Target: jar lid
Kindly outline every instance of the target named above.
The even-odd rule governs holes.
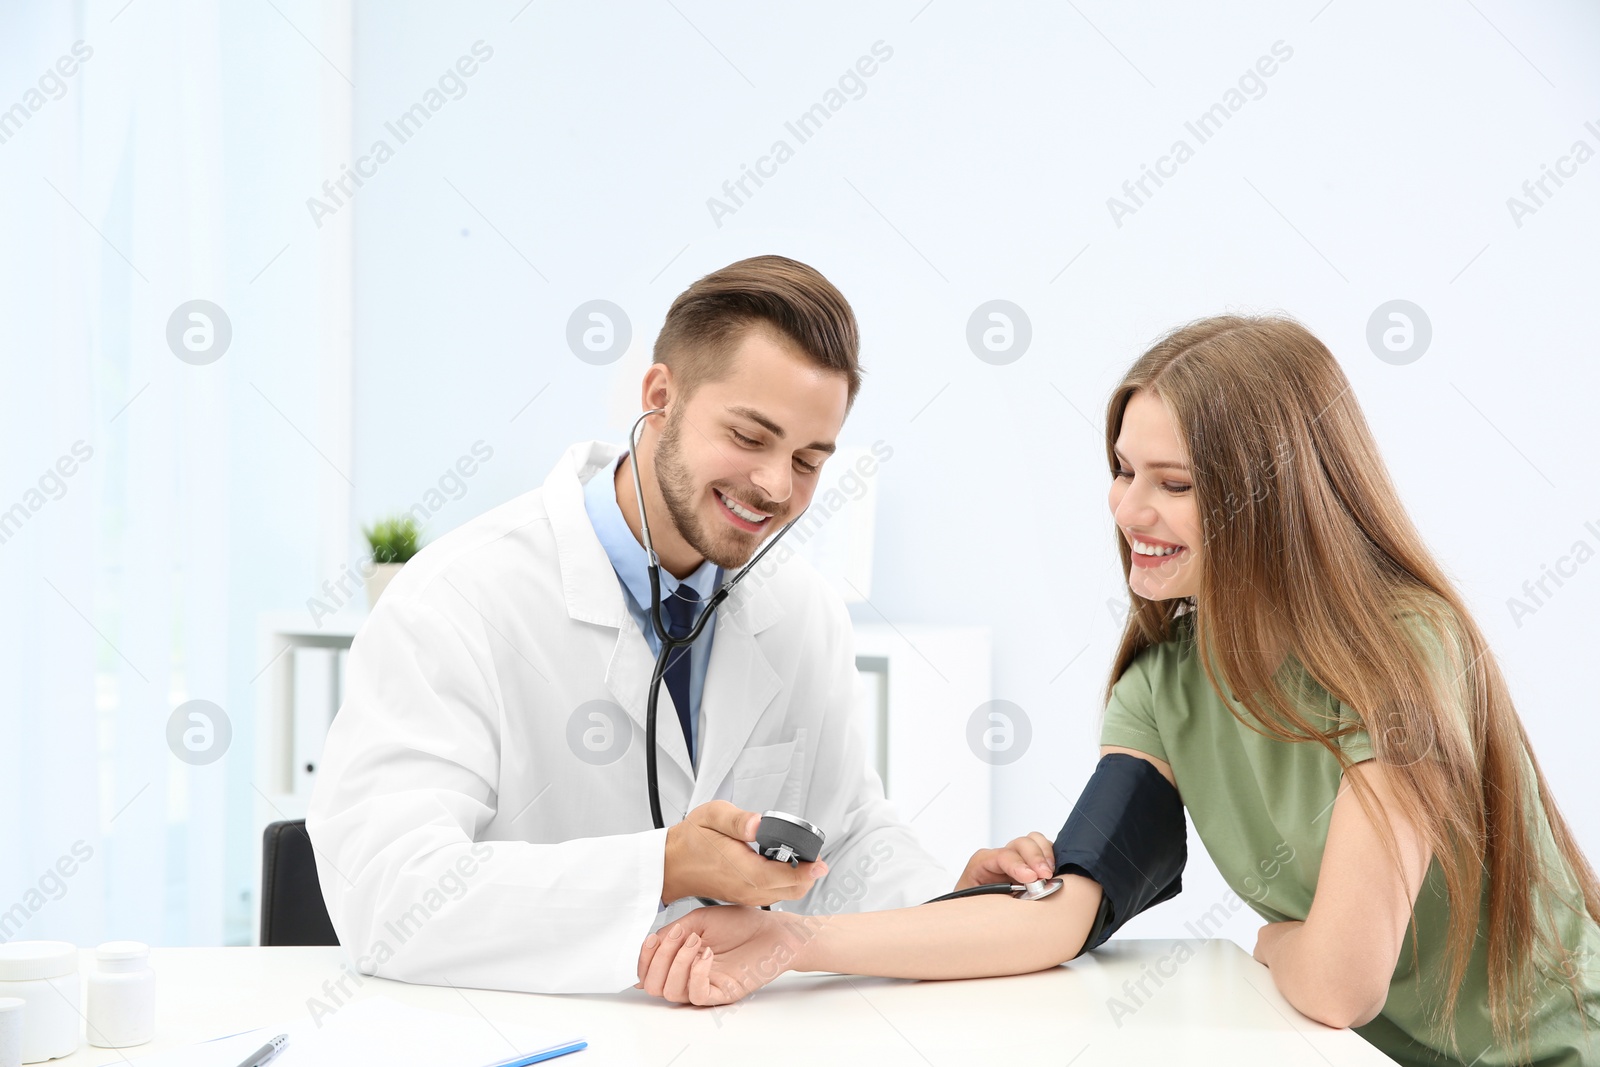
[[[0,944],[0,981],[28,981],[76,974],[78,969],[78,951],[74,945],[60,941],[21,941]]]
[[[120,961],[140,959],[149,956],[149,947],[144,943],[135,941],[126,940],[105,942],[96,948],[96,958],[100,961]]]

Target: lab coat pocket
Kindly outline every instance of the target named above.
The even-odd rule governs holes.
[[[798,813],[792,805],[798,805],[804,756],[805,729],[798,729],[794,740],[777,744],[747,748],[735,762],[731,772],[732,786],[730,801],[741,809],[758,813],[775,809]]]

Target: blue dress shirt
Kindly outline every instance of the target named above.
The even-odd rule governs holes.
[[[619,580],[630,613],[646,639],[653,654],[659,655],[661,643],[649,616],[650,587],[644,547],[628,525],[615,495],[614,482],[617,465],[627,453],[594,474],[584,487],[585,510]],[[690,737],[688,746],[692,764],[698,760],[699,709],[716,624],[714,614],[690,650]],[[689,585],[704,603],[721,583],[721,568],[707,559],[682,583],[664,568],[660,572],[661,594],[664,599],[673,595],[681,583]],[[670,516],[651,516],[659,530],[661,522],[670,522]]]

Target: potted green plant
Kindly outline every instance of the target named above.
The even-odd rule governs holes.
[[[375,605],[378,598],[403,565],[419,551],[420,530],[416,521],[410,514],[401,514],[380,520],[363,530],[371,551],[372,566],[364,578],[370,608]]]

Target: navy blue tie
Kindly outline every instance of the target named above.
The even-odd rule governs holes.
[[[665,678],[666,685],[676,709],[692,765],[695,759],[691,719],[690,692],[691,662],[691,645],[675,648],[669,657]],[[687,636],[695,619],[699,602],[699,594],[687,584],[680,584],[675,592],[667,597],[665,603],[669,618],[668,632],[674,638],[683,638]]]

